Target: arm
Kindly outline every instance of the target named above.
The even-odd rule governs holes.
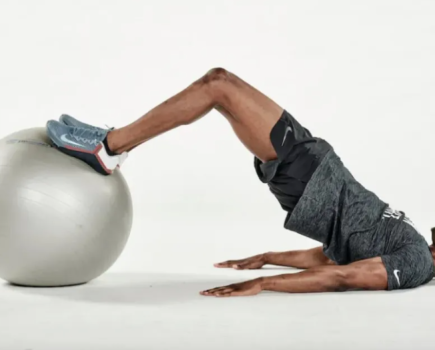
[[[294,274],[288,274],[261,278],[259,282],[262,290],[296,293],[325,292],[353,290],[353,289],[376,290],[387,290],[387,272],[380,258],[374,258],[363,260],[349,265],[337,266],[322,266],[316,267]]]
[[[247,296],[257,294],[264,290],[281,292],[296,293],[330,292],[335,291],[342,291],[355,289],[376,290],[386,290],[388,286],[387,272],[380,257],[377,257],[342,266],[322,266],[314,267],[302,272],[293,274],[287,274],[269,277],[264,277],[244,282],[216,288],[202,292],[201,295],[222,297],[235,296]]]
[[[266,264],[281,266],[293,267],[301,269],[306,269],[315,267],[320,266],[330,265],[334,265],[334,262],[325,256],[323,252],[323,247],[316,247],[316,248],[305,250],[299,250],[274,253],[276,252],[271,252],[264,254],[264,259]]]
[[[319,266],[328,265],[333,265],[334,263],[324,255],[322,247],[316,247],[316,248],[305,250],[299,250],[283,252],[270,252],[250,257],[245,259],[235,260],[230,260],[216,264],[215,267],[222,268],[233,268],[241,270],[248,269],[258,269],[268,264],[280,266],[293,267],[303,269]]]

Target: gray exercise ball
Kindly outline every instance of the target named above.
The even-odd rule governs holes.
[[[121,253],[128,239],[132,224],[132,202],[128,186],[120,171],[116,170],[111,176],[104,176],[99,174],[86,164],[57,150],[46,135],[45,128],[33,128],[13,133],[0,141],[0,278],[15,284],[29,286],[65,286],[85,283],[101,275],[114,263]]]

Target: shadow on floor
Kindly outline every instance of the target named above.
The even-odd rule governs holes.
[[[52,298],[57,298],[96,303],[112,303],[143,305],[157,305],[181,303],[206,299],[206,297],[199,295],[200,291],[241,281],[228,278],[227,280],[220,277],[213,278],[209,276],[203,278],[193,275],[145,274],[110,274],[105,275],[101,278],[90,283],[78,286],[54,288],[41,288],[23,287],[11,285],[6,285],[5,288],[12,289],[16,292],[37,296],[44,296]]]
[[[200,302],[210,298],[199,295],[200,291],[245,280],[237,277],[230,278],[219,276],[204,276],[184,274],[131,274],[107,274],[90,283],[78,286],[55,288],[40,288],[22,287],[11,285],[3,286],[15,292],[30,295],[64,299],[74,301],[81,301],[94,303],[144,305],[167,305],[190,302]],[[352,297],[356,294],[369,296],[374,293],[384,293],[389,296],[390,292],[355,291],[343,293],[331,293],[341,297]],[[305,297],[315,299],[322,296],[316,293],[313,294],[297,294],[298,300]],[[395,295],[410,293],[414,291],[413,289],[393,291]],[[267,293],[262,293],[262,297],[269,295],[288,297],[286,293]],[[435,279],[417,289],[435,287]]]

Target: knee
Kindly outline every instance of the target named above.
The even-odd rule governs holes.
[[[227,69],[221,68],[213,68],[206,73],[203,78],[202,81],[206,84],[218,82],[222,82],[229,81],[231,78],[231,73],[226,70]]]
[[[216,105],[225,104],[228,99],[230,87],[234,85],[236,77],[224,68],[213,68],[206,73],[199,81],[200,84],[207,89],[207,90],[212,97],[214,102]]]

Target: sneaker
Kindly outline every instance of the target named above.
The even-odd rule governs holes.
[[[88,129],[80,127],[69,126],[54,120],[47,121],[47,134],[51,139],[56,147],[62,152],[66,154],[82,160],[93,168],[98,172],[104,175],[109,175],[124,162],[127,156],[126,152],[120,155],[109,155],[104,145],[104,141],[109,131],[100,128],[96,129]]]
[[[113,130],[115,128],[108,128],[106,129],[98,127],[88,124],[82,122],[71,116],[66,114],[62,114],[59,119],[59,122],[64,124],[70,126],[88,129],[97,130],[102,132],[109,131]]]

